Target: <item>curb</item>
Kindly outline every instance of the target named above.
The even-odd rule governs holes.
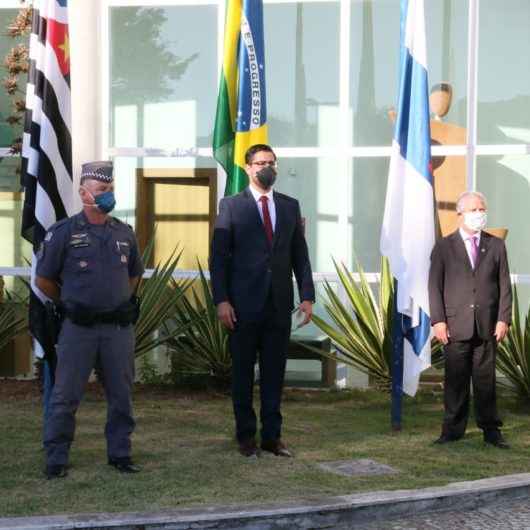
[[[452,483],[446,486],[414,490],[381,491],[319,499],[302,499],[297,502],[239,507],[233,506],[175,510],[147,513],[84,514],[0,519],[0,530],[70,530],[74,529],[99,530],[109,529],[132,530],[212,530],[292,530],[334,528],[352,524],[384,519],[395,516],[410,515],[428,511],[456,509],[471,509],[486,504],[530,496],[530,472],[465,482]]]

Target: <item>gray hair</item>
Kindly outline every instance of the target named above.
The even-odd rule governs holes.
[[[475,197],[479,199],[487,210],[487,202],[486,198],[484,194],[478,191],[466,191],[461,194],[457,200],[456,205],[456,211],[459,213],[463,213],[464,209],[464,205],[465,201],[469,198]]]

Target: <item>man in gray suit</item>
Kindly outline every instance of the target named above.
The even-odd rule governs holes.
[[[499,428],[503,425],[497,414],[496,397],[495,362],[497,343],[504,339],[511,321],[512,298],[510,276],[505,245],[502,240],[483,231],[487,221],[486,212],[487,208],[485,196],[478,192],[464,192],[457,201],[457,212],[460,218],[460,229],[437,242],[432,252],[429,279],[430,316],[435,336],[444,344],[445,360],[444,402],[445,412],[441,437],[435,442],[441,444],[457,440],[463,437],[468,421],[471,378],[473,385],[475,416],[478,427],[482,429],[485,442],[501,448],[508,448]]]

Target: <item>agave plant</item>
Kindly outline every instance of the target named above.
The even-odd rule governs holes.
[[[193,281],[188,279],[176,281],[173,276],[183,251],[175,250],[164,262],[156,265],[151,276],[140,281],[137,292],[141,301],[139,318],[135,325],[135,334],[136,338],[135,357],[141,356],[161,345],[182,332],[188,324],[180,326],[174,326],[169,334],[159,332],[165,322],[173,318],[178,306],[179,302],[183,297]],[[146,247],[142,257],[144,263],[148,263],[152,257],[154,245],[153,237]]]
[[[516,287],[514,285],[513,294],[513,310],[512,323],[507,334],[505,339],[499,343],[497,355],[497,367],[502,374],[507,378],[506,382],[499,380],[499,384],[523,399],[530,400],[530,307],[524,321],[524,326],[520,316],[518,295]]]
[[[207,378],[219,387],[225,388],[230,384],[232,363],[228,345],[228,332],[218,318],[210,287],[202,269],[199,263],[199,282],[198,289],[192,288],[192,301],[187,297],[181,298],[178,304],[178,308],[173,317],[173,322],[166,328],[172,335],[167,344],[171,353],[173,374],[177,377],[192,377]],[[173,327],[185,330],[179,334],[174,333]]]
[[[10,341],[23,332],[27,331],[28,326],[26,310],[22,312],[16,308],[12,302],[5,301],[0,304],[0,350],[2,350]]]
[[[324,286],[326,295],[324,306],[333,324],[328,323],[318,316],[313,315],[313,321],[320,330],[330,337],[337,352],[326,352],[308,346],[304,346],[337,361],[350,365],[368,375],[376,387],[388,391],[391,386],[392,330],[394,285],[387,258],[382,257],[378,298],[377,300],[361,266],[357,266],[359,277],[358,283],[344,264],[339,265],[334,261],[339,280],[347,296],[348,304],[343,303],[333,288],[327,281]],[[432,347],[432,358],[434,366],[441,363],[441,344],[433,340]]]
[[[21,296],[13,295],[9,291],[5,291],[5,299],[0,302],[0,351],[13,339],[20,334],[26,332],[28,328],[27,307],[27,300]]]

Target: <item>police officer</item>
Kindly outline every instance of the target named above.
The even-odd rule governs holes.
[[[61,308],[64,318],[57,345],[57,363],[55,384],[51,398],[50,413],[45,425],[44,444],[47,455],[46,475],[48,479],[66,476],[69,448],[74,438],[75,415],[91,372],[97,362],[100,367],[107,400],[107,420],[105,430],[107,445],[108,463],[121,472],[134,473],[140,469],[132,463],[130,436],[135,426],[132,411],[131,393],[134,377],[134,323],[138,308],[132,295],[144,270],[133,230],[127,225],[108,215],[115,205],[113,189],[113,167],[111,162],[94,162],[83,165],[79,191],[84,210],[74,216],[56,223],[50,228],[37,255],[36,285]]]

